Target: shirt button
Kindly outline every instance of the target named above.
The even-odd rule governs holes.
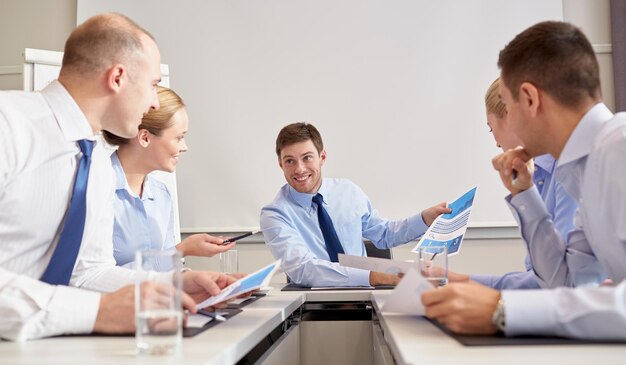
[[[541,180],[536,183],[539,185],[543,185],[544,184],[544,180]]]

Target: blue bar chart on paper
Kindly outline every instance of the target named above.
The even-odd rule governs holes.
[[[448,256],[459,252],[462,241],[468,225],[473,204],[477,189],[477,187],[473,187],[457,199],[447,206],[453,211],[447,214],[439,215],[431,225],[411,252],[417,253],[420,247],[439,246],[447,246]]]

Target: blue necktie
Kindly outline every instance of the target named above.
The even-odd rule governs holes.
[[[338,262],[338,253],[344,253],[344,251],[333,225],[331,218],[323,206],[323,197],[319,193],[312,198],[313,202],[317,204],[318,219],[329,257],[331,262]]]
[[[81,243],[83,234],[86,214],[86,195],[91,159],[91,154],[94,146],[94,142],[89,140],[79,140],[78,143],[83,154],[80,160],[74,184],[70,205],[59,241],[50,261],[46,269],[41,278],[42,281],[55,285],[68,285],[74,267]]]

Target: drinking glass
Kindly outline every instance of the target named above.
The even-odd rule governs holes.
[[[227,274],[236,273],[238,272],[238,254],[237,250],[232,249],[227,251],[220,253],[220,271]]]
[[[436,287],[446,285],[448,282],[448,257],[447,246],[427,246],[419,248],[419,266],[421,275],[427,279],[432,284]]]
[[[163,355],[176,353],[180,348],[182,341],[182,320],[183,316],[182,307],[182,258],[180,253],[174,250],[166,251],[152,250],[136,251],[135,258],[137,274],[135,289],[136,331],[136,345],[140,354]]]

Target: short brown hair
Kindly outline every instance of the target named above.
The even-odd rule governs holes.
[[[492,83],[488,89],[485,95],[485,105],[487,114],[492,114],[499,118],[502,118],[507,114],[506,107],[502,101],[499,92],[500,83],[500,78],[496,78]]]
[[[140,57],[143,46],[140,35],[145,35],[154,40],[152,35],[126,16],[115,13],[106,13],[93,16],[77,27],[70,35],[65,44],[61,73],[70,71],[79,75],[83,75],[104,70],[113,65],[119,63],[126,64],[130,67],[134,61]]]
[[[276,153],[279,158],[281,157],[281,150],[285,147],[297,143],[311,140],[316,148],[319,155],[324,148],[322,138],[316,127],[311,124],[303,122],[296,122],[298,123],[293,123],[286,126],[281,129],[276,140]]]
[[[181,109],[186,106],[185,105],[181,97],[172,90],[168,88],[159,86],[157,92],[160,108],[156,110],[151,110],[142,118],[142,122],[139,126],[138,130],[144,129],[155,135],[160,136],[164,130],[172,126],[172,117]],[[128,143],[130,139],[117,136],[107,131],[103,131],[103,136],[108,143],[112,145],[123,145]]]
[[[580,29],[568,23],[553,21],[545,21],[532,26],[516,36],[504,49],[500,51],[498,65],[501,69],[502,81],[511,92],[514,99],[518,99],[519,88],[522,83],[529,82],[548,93],[558,102],[565,106],[575,107],[588,98],[600,100],[601,94],[598,63],[592,46]]]

